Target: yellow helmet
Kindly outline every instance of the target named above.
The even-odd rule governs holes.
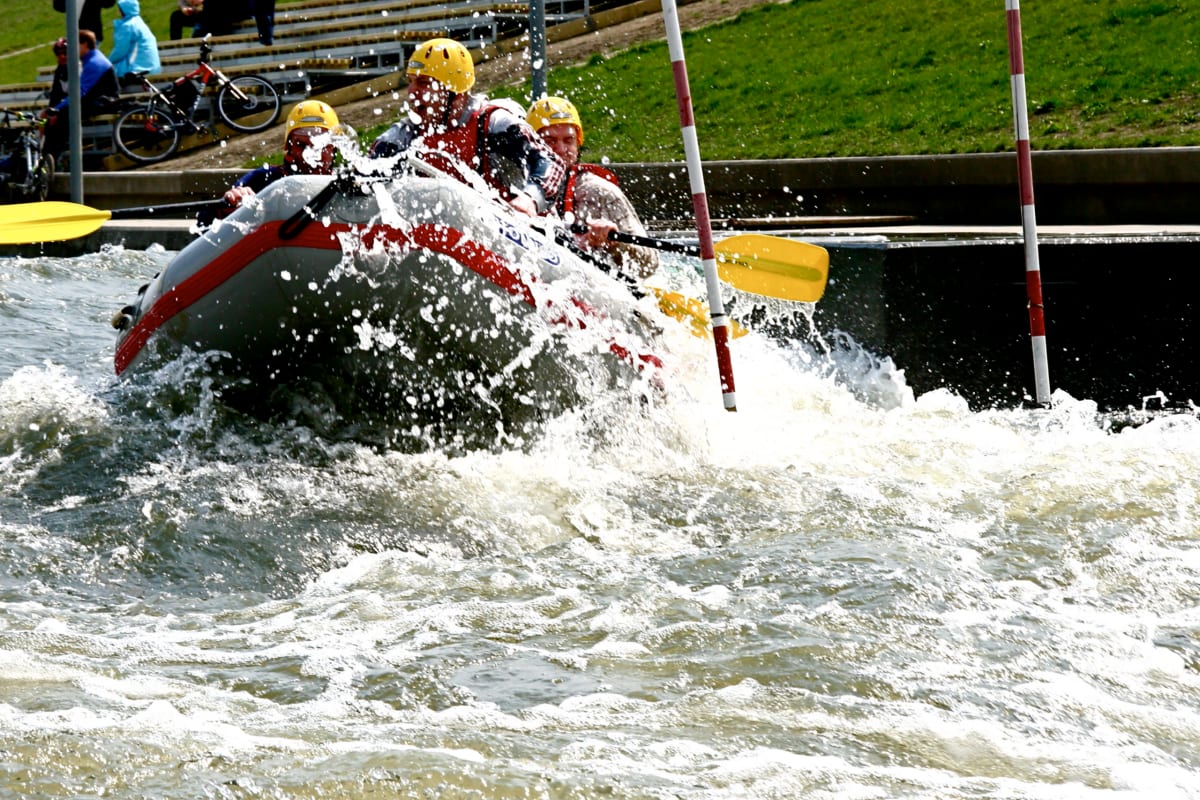
[[[455,93],[468,92],[475,84],[474,62],[466,47],[460,43],[446,38],[435,38],[424,43],[416,49],[407,64],[406,74],[410,76],[426,75],[435,79]]]
[[[333,132],[337,132],[340,128],[340,122],[336,113],[327,103],[317,100],[304,100],[296,105],[289,114],[286,121],[285,140],[294,128],[317,128]]]
[[[584,132],[580,116],[572,103],[564,98],[560,97],[545,97],[532,104],[527,115],[527,121],[536,132],[550,125],[557,124],[570,124],[576,127],[579,145],[583,144]]]

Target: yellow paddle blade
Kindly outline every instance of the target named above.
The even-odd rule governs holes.
[[[703,338],[712,336],[707,304],[697,299],[656,287],[649,287],[658,299],[660,309],[669,316],[689,325],[693,335]],[[746,335],[749,331],[738,322],[730,320],[730,334],[733,339]]]
[[[96,230],[111,216],[111,212],[64,201],[49,201],[0,206],[0,244],[29,244],[54,241],[62,241],[85,236]]]
[[[739,290],[781,299],[804,302],[817,302],[823,295],[828,276],[829,262],[828,252],[823,248],[806,242],[761,234],[742,234],[727,238],[715,244],[719,277]]]

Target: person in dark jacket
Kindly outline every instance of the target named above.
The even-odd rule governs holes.
[[[273,41],[274,19],[276,0],[253,0],[253,7],[259,42],[264,45],[271,45]]]
[[[178,40],[183,38],[185,28],[192,28],[190,36],[195,37],[203,36],[204,31],[204,0],[179,0],[177,9],[172,12],[169,19],[169,35],[171,40]]]
[[[53,108],[66,99],[69,91],[68,56],[68,44],[65,37],[61,37],[53,44],[52,48],[57,62],[48,96],[48,107]]]
[[[98,48],[95,33],[86,29],[80,29],[78,41],[78,51],[81,62],[80,78],[81,118],[85,121],[112,108],[118,101],[120,89],[112,64]],[[43,147],[45,153],[55,158],[66,149],[69,129],[68,97],[64,97],[56,105],[47,107],[40,113],[46,120]]]
[[[253,6],[250,0],[205,0],[203,19],[204,32],[217,36],[228,35],[232,33],[239,22],[249,19],[253,16]]]
[[[101,9],[114,7],[117,0],[81,0],[77,6],[79,10],[79,28],[94,32],[97,43],[103,41],[103,24],[101,16]],[[66,0],[53,0],[53,9],[61,14],[66,12]]]
[[[271,184],[290,175],[332,175],[336,153],[334,137],[344,132],[335,110],[323,101],[310,99],[299,102],[292,110],[286,120],[283,164],[279,166],[267,165],[252,170],[241,176],[223,196],[224,205],[214,208],[206,208],[197,215],[197,226],[202,229],[210,226],[215,220],[223,218]]]

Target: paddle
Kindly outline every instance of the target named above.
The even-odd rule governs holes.
[[[180,214],[193,214],[204,209],[220,207],[227,205],[223,198],[212,199],[150,206],[116,209],[112,210],[112,219],[151,218],[161,215]]]
[[[738,234],[715,243],[719,278],[742,291],[785,300],[814,303],[822,297],[828,277],[829,254],[824,248],[801,241],[761,234]],[[698,246],[632,234],[614,230],[608,237],[615,241],[695,256],[701,254]]]
[[[0,244],[28,244],[68,240],[88,235],[110,219],[137,218],[163,214],[193,212],[225,203],[222,199],[110,210],[101,210],[65,201],[51,201],[0,206]]]
[[[61,200],[0,206],[0,244],[30,244],[44,242],[68,240],[88,235],[99,228],[112,214],[108,211],[102,211]]]
[[[643,287],[637,278],[622,271],[596,254],[581,248],[565,230],[554,230],[555,241],[568,249],[582,260],[593,265],[603,272],[621,280],[633,296],[639,299],[645,296],[647,289],[656,296],[660,310],[665,314],[688,325],[691,333],[700,338],[710,337],[711,330],[707,305],[698,299],[655,286]],[[735,339],[745,335],[750,331],[735,320],[730,320],[730,336]]]

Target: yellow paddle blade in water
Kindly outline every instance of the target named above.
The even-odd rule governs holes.
[[[48,201],[0,206],[0,244],[30,244],[44,242],[68,240],[88,235],[96,230],[111,217],[111,212],[64,201]]]
[[[711,336],[711,328],[707,304],[695,298],[688,297],[680,293],[668,291],[657,287],[647,287],[657,296],[660,309],[667,315],[689,325],[693,335],[703,338]],[[735,339],[745,335],[750,331],[736,321],[730,320],[730,336]]]
[[[741,291],[787,300],[803,302],[817,302],[823,295],[828,277],[829,263],[828,253],[824,248],[802,241],[761,234],[741,234],[724,239],[714,245],[719,277]]]

